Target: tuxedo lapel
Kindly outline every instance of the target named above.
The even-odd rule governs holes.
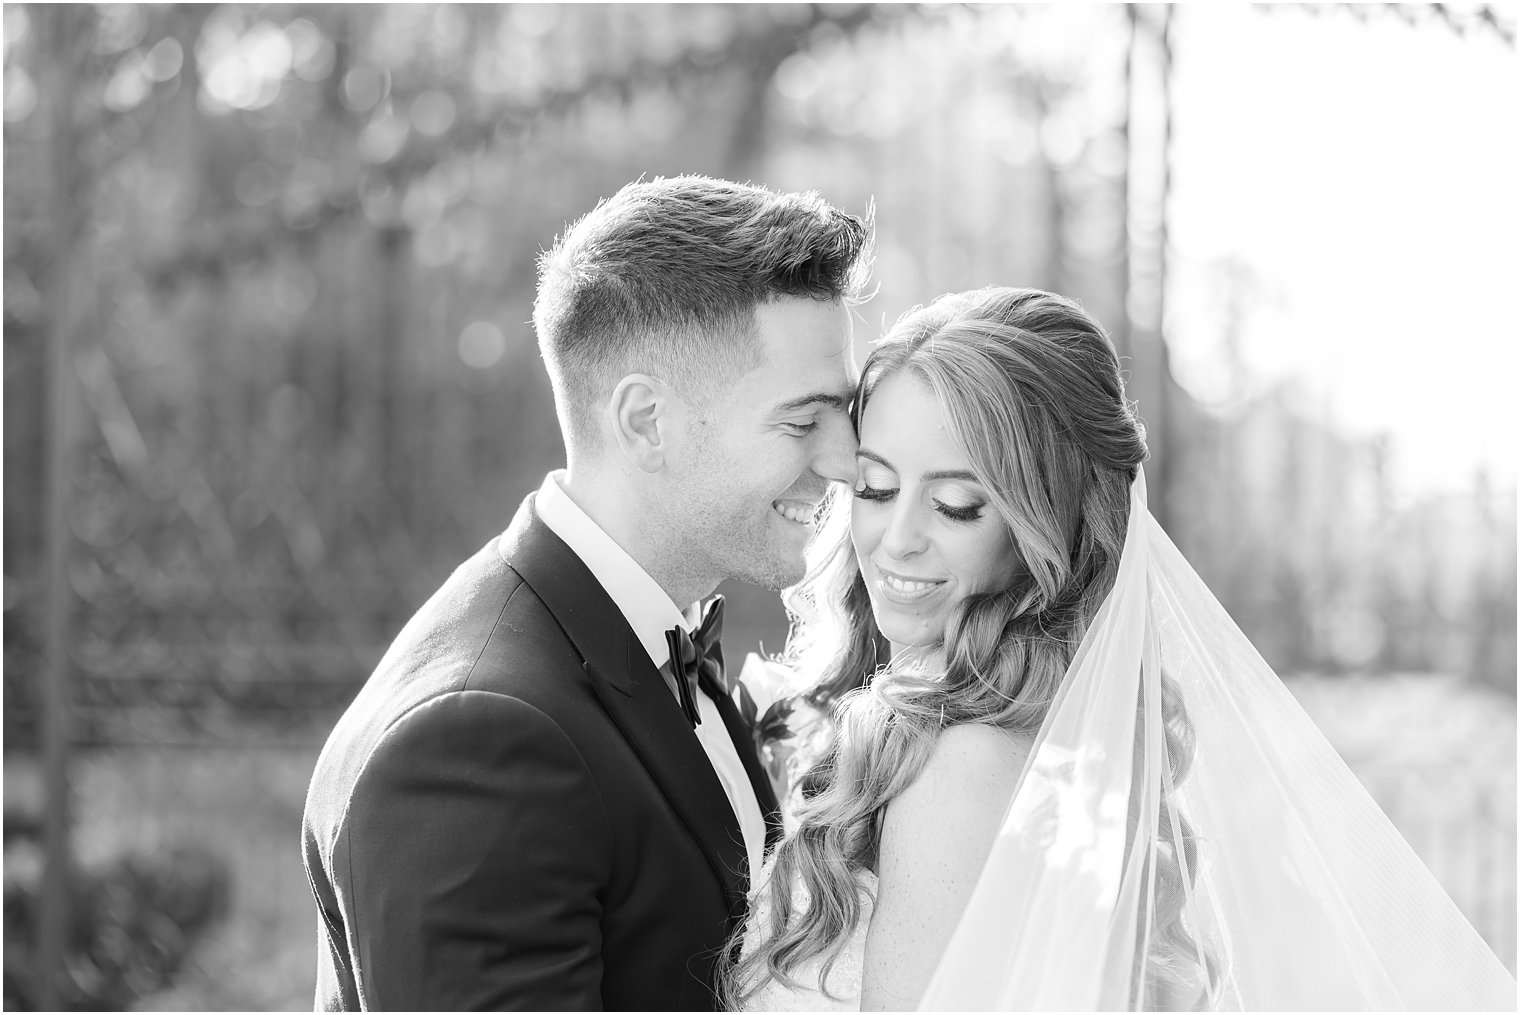
[[[736,912],[746,896],[746,849],[736,816],[707,756],[676,701],[620,611],[578,556],[536,516],[531,495],[499,542],[499,552],[547,606],[582,657],[593,688],[612,719],[703,852]]]
[[[766,823],[766,848],[771,848],[779,840],[782,830],[779,804],[769,777],[760,761],[749,724],[744,721],[730,695],[717,693],[711,695],[748,776]]]

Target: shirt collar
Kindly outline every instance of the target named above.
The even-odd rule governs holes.
[[[659,584],[617,543],[573,501],[563,488],[564,469],[547,474],[535,500],[535,508],[540,518],[583,562],[623,615],[657,669],[670,659],[666,631],[677,626],[690,631],[693,625]]]

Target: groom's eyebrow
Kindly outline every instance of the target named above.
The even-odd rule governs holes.
[[[834,392],[816,392],[786,401],[774,407],[773,412],[778,414],[796,411],[819,405],[846,411],[853,398],[853,388],[847,395]]]

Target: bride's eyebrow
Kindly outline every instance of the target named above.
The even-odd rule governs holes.
[[[934,470],[923,474],[920,478],[920,482],[932,482],[940,480],[954,480],[967,481],[979,484],[980,480],[969,470],[954,469],[950,470]],[[861,446],[857,451],[857,456],[873,461],[891,471],[896,472],[896,468],[882,456]]]
[[[974,483],[980,483],[975,474],[967,470],[935,470],[923,474],[920,481],[929,482],[945,479],[967,481]]]

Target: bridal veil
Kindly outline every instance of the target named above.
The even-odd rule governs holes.
[[[1516,1010],[1516,983],[1149,514],[1142,472],[1133,483],[1127,535],[1115,586],[1083,640],[1042,729],[974,894],[920,1005],[923,1010],[1140,1009],[1305,1010],[1470,1009]]]

